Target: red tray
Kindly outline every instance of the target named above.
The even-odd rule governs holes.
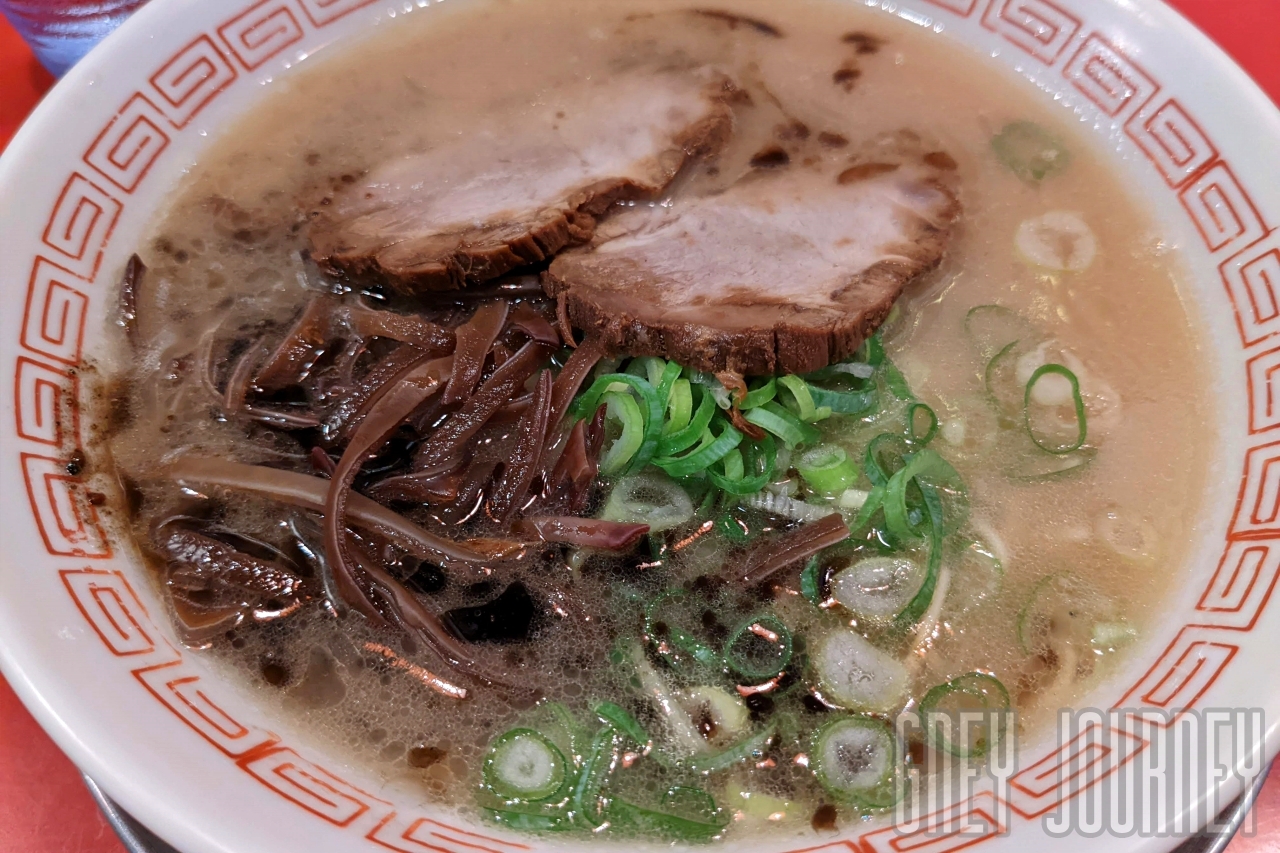
[[[125,853],[122,846],[89,795],[77,770],[47,737],[0,678],[0,850],[27,853]],[[1220,44],[1280,103],[1280,0],[1168,0]],[[16,33],[0,17],[0,149],[6,143],[52,82],[53,78],[38,65]],[[1232,841],[1226,853],[1260,853],[1280,850],[1280,771],[1271,774],[1257,801],[1254,814],[1244,822],[1244,833]]]

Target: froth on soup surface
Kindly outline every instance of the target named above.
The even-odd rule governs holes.
[[[823,832],[882,809],[927,778],[928,753],[943,749],[980,758],[999,731],[932,730],[897,744],[885,723],[933,707],[1013,708],[1024,740],[1110,673],[1140,641],[1181,576],[1210,452],[1198,406],[1166,403],[1204,392],[1202,347],[1178,295],[1176,259],[1095,147],[1029,87],[933,34],[851,4],[730,0],[708,10],[660,0],[474,2],[408,14],[355,48],[322,52],[269,87],[259,105],[208,147],[139,248],[135,322],[105,369],[95,475],[124,483],[114,516],[135,538],[184,638],[317,745],[466,814],[530,831],[609,832],[671,840]],[[388,287],[378,274],[325,273],[311,260],[310,229],[387,163],[457,148],[498,128],[513,134],[565,91],[636,73],[721,75],[734,130],[722,147],[684,162],[658,194],[594,214],[595,242],[568,252],[607,252],[610,223],[641,208],[674,208],[837,164],[845,180],[896,180],[877,152],[911,150],[951,178],[961,208],[938,268],[913,277],[874,339],[798,384],[762,376],[720,376],[608,351],[579,388],[597,407],[550,411],[572,350],[536,340],[570,322],[536,285],[550,257],[457,292]],[[400,517],[485,559],[451,559],[397,537],[352,495],[333,539],[323,515],[373,389],[394,383],[416,403],[375,437],[350,486]],[[443,457],[438,436],[499,369],[525,351],[538,359],[485,425]],[[716,420],[681,449],[636,466],[649,398],[632,384],[593,385],[606,372],[625,372],[662,399],[663,442],[680,432],[705,397]],[[458,371],[405,350],[446,359],[461,324],[480,342],[480,375],[448,406],[437,393]],[[549,459],[577,441],[586,469],[537,469],[520,491],[520,454]],[[528,522],[553,515],[609,520],[583,542]],[[742,442],[707,465],[673,466],[733,428]],[[284,485],[208,459],[308,477]],[[506,304],[488,338],[477,306]],[[378,311],[424,321],[407,332]],[[431,328],[446,333],[441,353],[427,352]],[[344,561],[364,592],[342,586]],[[519,440],[537,426],[548,448]],[[832,538],[805,550],[821,524]],[[791,544],[799,560],[766,554]]]

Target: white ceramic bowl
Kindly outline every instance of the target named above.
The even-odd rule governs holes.
[[[281,850],[374,850],[514,853],[557,846],[438,816],[418,797],[307,747],[304,735],[270,723],[244,692],[219,680],[174,638],[158,601],[121,544],[105,536],[81,483],[65,466],[87,424],[61,429],[57,413],[78,395],[77,364],[98,345],[120,270],[158,205],[217,132],[260,99],[266,85],[321,48],[393,26],[406,15],[430,15],[430,0],[155,0],[81,64],[40,105],[0,162],[0,381],[0,530],[6,545],[0,568],[0,663],[14,687],[60,746],[118,802],[180,849],[194,853],[274,853]],[[1246,76],[1192,26],[1155,0],[850,0],[931,28],[1029,79],[1091,128],[1135,191],[1148,198],[1168,242],[1179,246],[1189,272],[1185,292],[1213,344],[1217,408],[1203,415],[1217,426],[1217,459],[1187,582],[1126,672],[1091,698],[1099,708],[1261,707],[1280,720],[1280,681],[1272,674],[1280,630],[1280,605],[1267,606],[1280,569],[1280,231],[1280,114]],[[1073,794],[1072,782],[1052,770],[1083,754],[1094,776],[1105,778],[1160,732],[1132,714],[1060,748],[1052,740],[1023,746],[1011,788],[966,799],[932,821],[935,831],[966,815],[999,814],[998,826],[968,834],[901,836],[876,823],[848,828],[840,841],[737,841],[734,849],[849,851],[911,848],[943,853],[982,842],[984,851],[1035,847],[1167,850],[1174,838],[1050,838],[1039,817]],[[1230,778],[1216,792],[1225,804],[1241,785]],[[1268,730],[1268,756],[1280,746],[1280,727]]]

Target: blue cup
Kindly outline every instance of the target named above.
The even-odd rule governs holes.
[[[60,77],[147,0],[0,0],[0,10],[25,40],[43,65],[53,74]]]

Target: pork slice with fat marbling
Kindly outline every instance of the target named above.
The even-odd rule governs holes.
[[[512,269],[545,261],[563,248],[590,240],[598,217],[615,202],[657,198],[690,158],[717,153],[731,134],[733,119],[725,98],[734,88],[725,78],[705,68],[674,71],[635,70],[550,91],[544,100],[420,154],[381,164],[330,199],[315,213],[309,234],[313,258],[331,272],[380,276],[400,291],[453,289],[492,279]]]
[[[704,371],[733,371],[750,375],[809,372],[851,355],[884,319],[908,282],[939,265],[960,212],[953,159],[941,152],[924,152],[913,141],[878,144],[856,161],[808,158],[808,164],[752,172],[721,193],[626,209],[603,223],[592,243],[559,256],[544,275],[544,289],[563,300],[573,326],[628,354],[662,356]]]

